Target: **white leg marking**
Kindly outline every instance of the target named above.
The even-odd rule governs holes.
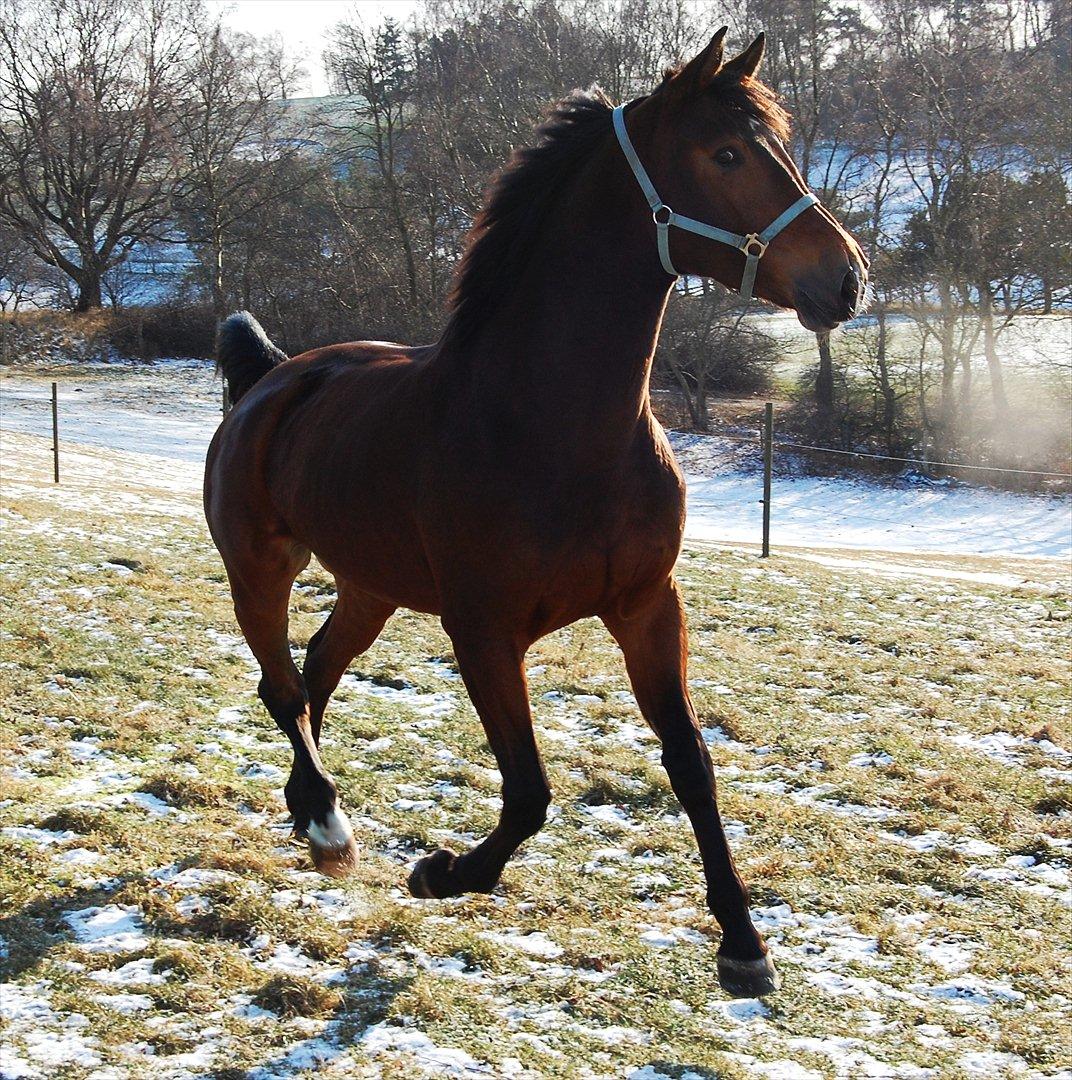
[[[323,823],[311,821],[306,831],[309,839],[320,848],[337,849],[347,847],[353,840],[353,834],[351,826],[345,813],[338,808],[334,808],[328,812]]]

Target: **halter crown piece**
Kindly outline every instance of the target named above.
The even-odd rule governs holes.
[[[680,275],[671,261],[669,246],[669,229],[672,225],[687,231],[737,248],[745,255],[745,263],[739,293],[745,299],[751,299],[759,262],[771,241],[800,214],[820,201],[810,192],[803,195],[761,232],[741,235],[677,214],[661,200],[630,140],[624,120],[624,105],[613,109],[613,125],[619,144],[650,207],[657,232],[658,253],[664,270],[675,278]]]

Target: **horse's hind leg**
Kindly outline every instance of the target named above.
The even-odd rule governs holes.
[[[311,727],[306,687],[291,657],[287,628],[290,593],[294,579],[308,563],[309,553],[286,541],[276,539],[239,558],[225,556],[237,620],[250,647],[261,667],[262,676],[257,691],[267,710],[293,747],[294,759],[290,778],[284,790],[296,834],[306,836],[319,828],[321,835],[336,837],[341,842],[322,846],[311,843],[314,860],[322,872],[339,876],[352,868],[354,853],[353,840],[346,825],[344,837],[339,836],[336,786],[321,763]]]
[[[471,891],[490,892],[498,881],[505,864],[520,844],[542,827],[550,800],[550,792],[534,737],[523,664],[524,648],[506,637],[466,632],[461,636],[444,623],[451,636],[460,671],[481,720],[503,778],[503,804],[498,825],[482,843],[460,857],[443,848],[418,862],[408,882],[411,893],[417,897],[441,898]]]
[[[309,642],[303,672],[309,705],[309,724],[313,744],[318,747],[324,711],[331,695],[352,659],[371,645],[394,609],[364,594],[349,591],[340,586],[339,598],[331,614]],[[314,862],[323,872],[336,874],[356,861],[356,850],[349,822],[344,812],[335,804],[324,819],[315,818],[307,825],[306,834]]]
[[[328,618],[309,641],[303,672],[309,702],[310,723],[314,741],[318,746],[323,716],[329,699],[352,660],[370,647],[395,609],[390,605],[340,583],[337,603]]]

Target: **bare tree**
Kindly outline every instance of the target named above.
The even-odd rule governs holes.
[[[101,279],[107,270],[123,261],[137,244],[167,225],[172,172],[172,121],[176,79],[187,40],[178,0],[0,0],[0,216],[20,231],[38,257],[69,277],[77,289],[75,309],[85,311],[102,305]]]
[[[691,292],[672,291],[656,356],[656,372],[669,377],[682,394],[693,430],[704,432],[710,431],[709,403],[712,395],[763,389],[769,383],[769,371],[778,356],[777,341],[745,317],[748,313],[729,292],[704,286]]]
[[[204,255],[203,261],[210,269],[210,292],[217,319],[226,314],[228,299],[225,263],[228,233],[259,208],[258,199],[279,199],[281,186],[294,181],[296,173],[287,167],[297,147],[289,136],[287,109],[281,100],[294,76],[277,43],[260,44],[248,36],[228,32],[219,20],[195,36],[186,70],[183,95],[175,116],[176,142],[181,151],[182,169],[175,191],[175,203],[187,241]]]
[[[326,57],[337,90],[347,99],[331,119],[335,136],[342,141],[344,152],[356,165],[371,166],[377,181],[376,190],[401,249],[409,302],[416,308],[427,299],[420,272],[402,151],[413,112],[416,73],[411,49],[401,26],[389,17],[379,26],[373,29],[358,20],[342,23],[335,28],[334,42]]]
[[[32,249],[20,232],[9,223],[0,218],[0,313],[15,312],[32,292],[40,271],[40,264],[36,265]]]

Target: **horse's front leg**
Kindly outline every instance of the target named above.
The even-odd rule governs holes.
[[[707,903],[724,932],[717,956],[719,982],[732,996],[751,997],[768,994],[777,988],[778,978],[762,938],[752,924],[748,907],[748,892],[734,866],[717,805],[713,767],[686,687],[687,639],[683,608],[675,581],[671,579],[628,617],[607,614],[603,620],[622,648],[634,692],[642,712],[662,743],[662,761],[675,793],[689,817],[697,839],[707,882]]]
[[[523,663],[525,647],[508,635],[459,630],[444,619],[444,625],[451,636],[460,672],[483,725],[501,773],[503,804],[498,825],[482,843],[461,856],[442,848],[418,862],[409,879],[409,889],[414,896],[442,898],[468,892],[490,892],[495,887],[507,861],[523,841],[536,833],[543,825],[550,800],[550,791],[534,737]]]

